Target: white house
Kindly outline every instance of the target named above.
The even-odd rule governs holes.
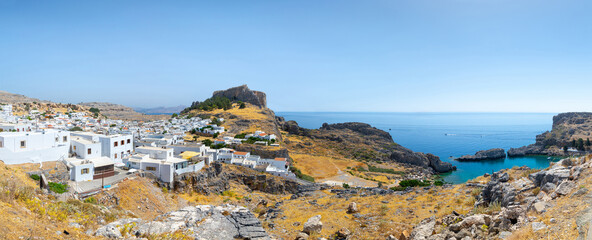
[[[89,132],[72,132],[73,136],[84,138],[91,141],[97,136],[100,143],[101,141],[101,155],[111,158],[115,163],[122,163],[124,158],[131,156],[134,150],[133,135],[124,135],[120,134],[112,135],[101,135]]]
[[[200,167],[190,166],[187,160],[174,157],[172,148],[152,147],[138,147],[134,155],[127,160],[127,165],[131,168],[143,170],[153,174],[163,182],[172,183],[174,179],[174,175],[176,171],[180,171],[187,168],[191,168],[192,171],[199,171],[203,166],[203,161]]]
[[[114,161],[108,157],[99,156],[88,159],[72,158],[66,159],[66,164],[70,171],[70,179],[77,182],[84,181],[88,181],[96,179],[100,179],[105,177],[109,177],[115,175],[114,168]]]
[[[60,160],[68,157],[68,152],[70,145],[70,133],[66,131],[48,130],[33,132],[0,132],[0,160],[7,164],[35,163]]]
[[[0,123],[0,130],[1,128],[3,132],[31,132],[32,130],[32,128],[30,124],[16,124],[4,123]]]
[[[72,136],[70,152],[75,156],[81,159],[89,159],[98,157],[102,156],[102,151],[101,144],[98,136],[93,136],[89,139],[90,138],[84,138],[77,136]]]

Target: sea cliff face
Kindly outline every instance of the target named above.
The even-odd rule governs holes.
[[[584,144],[583,149],[585,151],[573,152],[564,151],[564,147],[571,148],[575,148],[578,146],[574,146],[574,141],[578,141],[581,138],[584,142],[592,136],[592,113],[586,112],[572,112],[568,113],[562,113],[553,117],[553,125],[551,130],[536,136],[536,143],[518,148],[511,148],[508,152],[508,156],[512,157],[516,157],[528,155],[541,155],[564,156],[572,154],[583,154],[587,151],[590,151],[591,147]]]

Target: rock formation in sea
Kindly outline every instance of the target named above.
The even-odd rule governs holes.
[[[506,156],[505,150],[500,148],[493,148],[495,149],[484,150],[476,152],[476,154],[472,155],[465,155],[458,158],[455,160],[462,161],[472,161],[489,160],[496,159],[505,158]]]

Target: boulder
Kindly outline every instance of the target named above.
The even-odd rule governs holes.
[[[454,232],[458,232],[462,229],[471,228],[469,227],[475,226],[480,227],[484,225],[490,226],[491,222],[491,218],[489,215],[483,214],[477,214],[464,218],[461,222],[453,224],[449,226],[449,229]]]
[[[322,229],[323,225],[321,221],[321,215],[317,215],[308,219],[307,222],[304,223],[303,228],[303,232],[308,234],[315,233],[320,233]]]
[[[395,236],[391,235],[387,236],[386,240],[398,240]]]
[[[307,240],[309,237],[309,235],[303,232],[299,232],[296,237],[295,240]]]
[[[412,240],[424,240],[426,239],[433,234],[435,227],[436,221],[434,216],[431,217],[423,220],[418,224],[418,225],[414,227],[410,235],[409,239]]]
[[[576,186],[576,184],[571,181],[565,181],[560,184],[559,185],[555,191],[556,194],[561,195],[568,195]]]
[[[557,187],[557,185],[551,182],[548,182],[544,184],[541,188],[542,191],[546,193],[550,193],[554,191]]]
[[[335,235],[336,237],[336,239],[346,239],[351,235],[351,231],[348,229],[344,227],[342,228],[338,231],[337,231]]]
[[[539,213],[539,214],[544,212],[546,208],[546,202],[537,202],[533,205],[533,209],[538,213]]]
[[[533,231],[536,232],[547,228],[547,227],[544,223],[540,222],[533,222],[531,226],[532,226]]]
[[[458,158],[455,160],[462,161],[476,161],[487,160],[505,158],[506,156],[505,150],[500,148],[494,148],[496,149],[485,150],[479,151],[474,154],[476,155],[465,155]]]
[[[347,212],[350,213],[357,213],[359,211],[356,203],[355,202],[351,202],[348,207],[348,208]]]
[[[590,191],[586,188],[581,188],[579,189],[574,193],[571,195],[571,197],[575,197],[584,195],[588,193]]]
[[[500,232],[498,236],[499,239],[506,239],[512,235],[512,233],[508,231],[502,231],[504,232]]]

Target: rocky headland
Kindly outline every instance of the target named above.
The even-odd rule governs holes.
[[[508,150],[508,157],[517,157],[529,155],[544,155],[557,156],[580,155],[584,154],[591,149],[590,145],[585,144],[586,140],[589,139],[592,134],[592,113],[586,112],[572,112],[568,113],[562,113],[553,117],[553,121],[552,130],[536,136],[536,143],[518,148],[512,148]],[[579,150],[576,152],[569,152],[565,150],[568,148],[573,148]]]
[[[493,148],[495,149],[484,150],[476,152],[474,155],[465,155],[460,157],[455,160],[459,161],[474,161],[489,160],[505,158],[506,156],[505,150],[500,148]]]
[[[351,158],[361,160],[367,160],[389,162],[396,162],[420,167],[429,171],[440,173],[455,170],[455,167],[451,164],[440,160],[439,157],[429,153],[414,152],[394,142],[390,134],[365,123],[354,122],[330,124],[325,123],[318,129],[308,129],[300,127],[296,121],[286,121],[281,117],[276,117],[277,121],[282,130],[287,131],[288,133],[307,137],[313,139],[326,141],[330,145]],[[370,151],[360,151],[367,148]]]

